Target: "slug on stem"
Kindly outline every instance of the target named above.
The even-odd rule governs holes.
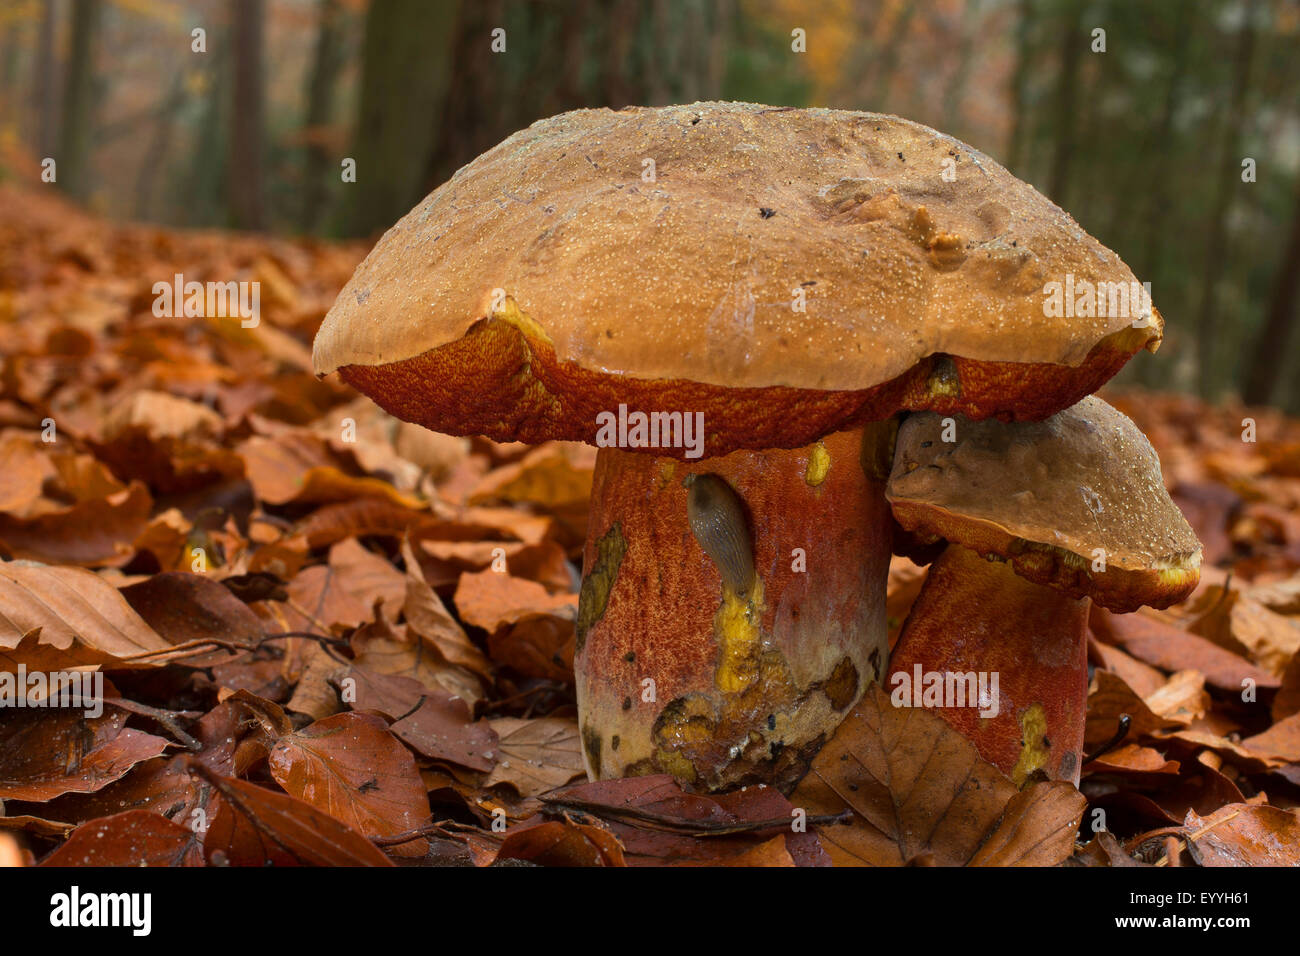
[[[725,585],[741,598],[747,596],[754,582],[755,576],[752,541],[741,498],[725,480],[714,474],[687,474],[682,483],[688,489],[687,508],[688,520],[694,536],[701,547],[718,568]]]

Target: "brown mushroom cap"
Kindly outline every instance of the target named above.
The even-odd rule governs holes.
[[[909,531],[954,542],[985,555],[1009,560],[1017,573],[1035,583],[1050,585],[1077,597],[1088,596],[1113,611],[1132,611],[1143,604],[1165,607],[1189,595],[1199,579],[1201,544],[1164,487],[1157,454],[1131,420],[1102,400],[1091,396],[1039,423],[954,420],[949,441],[944,441],[945,420],[934,412],[911,415],[899,426],[893,471],[886,491],[898,522]],[[1105,570],[1094,570],[1100,548]]]
[[[988,157],[955,139],[906,120],[880,114],[702,102],[688,106],[574,111],[536,122],[463,167],[383,236],[340,294],[315,339],[316,372],[335,372],[400,417],[443,431],[533,441],[557,438],[594,441],[596,413],[618,408],[704,411],[710,456],[739,448],[799,447],[831,431],[912,408],[1019,419],[1043,418],[1095,390],[1141,347],[1156,348],[1163,328],[1158,312],[1141,328],[1129,316],[1046,316],[1047,282],[1134,283],[1131,271],[1060,209]],[[797,289],[806,297],[803,312],[793,308]]]

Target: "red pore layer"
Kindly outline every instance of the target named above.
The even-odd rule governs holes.
[[[738,449],[798,448],[829,432],[889,418],[900,410],[927,410],[979,419],[995,416],[1009,420],[1042,419],[1074,403],[1109,380],[1148,339],[1149,331],[1127,329],[1098,343],[1080,366],[979,361],[955,356],[931,355],[894,380],[861,390],[837,391],[783,387],[729,388],[683,380],[643,379],[594,371],[572,363],[558,361],[552,347],[504,320],[488,319],[477,322],[463,338],[407,360],[372,366],[346,365],[338,369],[342,378],[395,416],[446,433],[534,443],[559,438],[596,444],[597,416],[625,404],[630,411],[685,411],[705,413],[707,455],[716,456]],[[684,449],[663,449],[664,456],[684,458]]]

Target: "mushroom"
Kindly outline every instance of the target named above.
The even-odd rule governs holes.
[[[1164,487],[1157,454],[1132,421],[1099,398],[1089,397],[1043,421],[1030,423],[975,422],[925,413],[908,416],[899,428],[894,465],[887,491],[896,520],[920,542],[945,542],[907,619],[894,650],[889,679],[896,703],[932,706],[1018,785],[1040,770],[1048,777],[1078,783],[1081,768],[1088,679],[1086,641],[1089,599],[1119,614],[1147,605],[1164,608],[1186,597],[1199,581],[1200,543]]]
[[[893,521],[884,497],[896,412],[913,409],[1011,420],[1042,419],[1092,393],[1142,347],[1155,351],[1163,328],[1158,312],[1134,316],[1045,307],[1045,283],[1057,278],[1136,287],[1128,267],[1055,206],[981,152],[925,126],[878,114],[722,102],[684,106],[575,111],[536,122],[465,166],[385,234],[340,293],[314,341],[315,370],[339,375],[397,417],[445,432],[530,442],[569,438],[598,445],[577,627],[577,699],[585,759],[592,778],[667,771],[689,786],[710,790],[759,780],[790,787],[821,742],[886,665],[885,588]]]

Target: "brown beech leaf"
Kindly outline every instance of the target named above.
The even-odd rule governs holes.
[[[374,621],[358,629],[350,639],[357,665],[371,672],[410,678],[430,689],[437,689],[464,700],[471,705],[483,697],[483,683],[473,672],[447,662],[435,644],[406,628],[398,628],[386,620],[381,605]]]
[[[489,570],[461,575],[453,600],[462,621],[470,625],[481,628],[492,634],[526,615],[549,612],[559,608],[576,608],[577,594],[553,595],[536,582],[503,573]]]
[[[422,505],[419,499],[402,493],[386,481],[377,478],[353,476],[345,473],[323,439],[307,432],[291,432],[273,437],[254,435],[236,449],[244,461],[248,477],[259,500],[271,505],[300,504],[324,504],[369,497],[383,499],[401,507],[417,509]]]
[[[401,606],[405,596],[406,585],[404,575],[385,558],[365,548],[354,538],[349,538],[331,545],[328,561],[330,567],[344,588],[363,602],[368,609],[372,608],[376,600],[382,600],[384,606],[391,616],[395,615]]]
[[[313,512],[297,527],[297,533],[302,536],[311,548],[323,548],[350,537],[380,536],[402,538],[412,529],[429,520],[427,512],[394,504],[381,498],[357,498],[321,507]]]
[[[1003,774],[980,758],[974,746],[939,717],[918,708],[896,708],[879,685],[873,685],[814,759],[809,772],[792,795],[792,802],[814,814],[837,813],[848,807],[857,815],[851,823],[820,828],[820,835],[836,865],[898,866],[929,857],[938,865],[966,865],[998,820],[1017,788]]]
[[[357,627],[369,621],[373,615],[373,605],[347,588],[340,575],[329,565],[318,564],[303,568],[289,584],[287,589],[291,604],[279,609],[283,614],[286,630],[318,632],[321,628],[330,629],[337,625],[348,629]]]
[[[57,564],[93,567],[123,565],[135,554],[134,542],[148,527],[152,500],[146,486],[134,481],[128,488],[107,495],[100,499],[79,502],[66,508],[23,519],[0,514],[0,548],[15,558]]]
[[[430,819],[428,798],[412,755],[389,731],[386,723],[377,716],[345,712],[319,721],[279,739],[268,756],[272,776],[286,792],[325,812],[369,837],[390,836],[420,827]],[[400,854],[422,856],[426,848],[422,839],[398,846]]]
[[[199,721],[199,740],[206,745],[200,762],[217,771],[243,774],[266,758],[277,741],[293,730],[292,723],[279,705],[245,690],[238,690],[231,694]]]
[[[1279,676],[1290,658],[1300,651],[1300,624],[1272,611],[1231,587],[1210,587],[1196,603],[1207,608],[1189,627],[1191,631],[1234,653],[1247,656],[1268,673]]]
[[[1300,571],[1283,580],[1254,586],[1245,590],[1245,596],[1261,604],[1274,612],[1292,617],[1300,615]]]
[[[1282,758],[1291,763],[1300,763],[1300,714],[1294,714],[1278,722],[1262,733],[1244,739],[1241,744],[1251,751],[1263,753]]]
[[[0,650],[13,650],[29,632],[39,628],[39,643],[64,651],[72,649],[81,664],[117,663],[123,658],[143,652],[168,649],[171,645],[152,629],[117,590],[90,571],[66,567],[29,566],[14,562],[0,562]]]
[[[499,748],[496,734],[486,721],[473,721],[467,702],[442,690],[429,687],[405,677],[375,673],[360,666],[353,666],[342,679],[354,681],[354,710],[376,711],[395,721],[390,730],[419,753],[431,759],[448,761],[476,770],[487,772],[494,768]]]
[[[1168,742],[1190,745],[1194,748],[1207,748],[1245,772],[1252,773],[1268,770],[1286,763],[1284,759],[1274,754],[1250,748],[1212,731],[1193,727],[1166,731],[1153,735],[1158,742]]]
[[[1185,824],[1190,852],[1202,866],[1300,866],[1300,812],[1270,806],[1239,803],[1225,805],[1202,819],[1193,811],[1188,812]]]
[[[206,795],[200,791],[185,762],[190,755],[185,754],[173,757],[159,757],[140,762],[123,777],[92,793],[69,793],[43,804],[41,811],[53,819],[80,823],[129,810],[151,811],[187,827],[192,822],[191,811],[206,804]],[[209,759],[210,755],[201,755],[200,759]]]
[[[1271,714],[1274,721],[1279,721],[1296,713],[1300,713],[1300,653],[1291,659],[1283,673],[1280,688],[1274,699],[1271,709]]]
[[[344,708],[332,683],[343,665],[320,645],[308,642],[303,651],[303,660],[305,664],[291,698],[285,706],[286,710],[308,715],[314,720],[320,720],[340,712]]]
[[[578,506],[585,510],[591,494],[595,458],[594,449],[584,443],[568,442],[548,442],[531,449],[521,460],[494,469],[482,478],[469,497],[474,504],[496,501],[523,502],[554,510]]]
[[[1279,687],[1279,678],[1238,655],[1226,650],[1203,637],[1189,633],[1163,621],[1140,613],[1116,615],[1094,604],[1090,616],[1090,625],[1099,639],[1119,646],[1135,657],[1166,671],[1197,670],[1205,674],[1206,682],[1214,687],[1240,693],[1246,679],[1253,680],[1259,688]]]
[[[214,639],[242,643],[255,643],[262,639],[266,627],[258,616],[223,585],[201,574],[178,572],[164,572],[122,589],[121,594],[138,614],[159,634],[172,644]],[[230,651],[216,650],[212,654],[186,658],[187,663],[193,667],[231,660]]]
[[[998,826],[969,861],[970,866],[1055,866],[1069,858],[1073,852],[1080,823],[1088,801],[1074,786],[1062,781],[1042,781],[1014,795],[1006,806]]]
[[[0,439],[0,461],[4,461],[4,467],[0,469],[0,513],[19,519],[29,516],[41,495],[42,487],[47,479],[55,474],[48,457],[38,450],[33,439],[21,434],[9,433]]]
[[[197,833],[158,814],[144,810],[132,810],[114,815],[102,817],[83,824],[74,831],[66,842],[42,861],[41,866],[87,866],[102,867],[127,866],[202,866],[204,862],[200,839]]]
[[[574,784],[541,797],[553,810],[599,817],[622,843],[627,863],[633,866],[682,865],[739,865],[757,847],[775,838],[783,839],[786,851],[797,867],[830,866],[830,861],[811,825],[805,830],[794,829],[803,814],[776,789],[760,785],[725,794],[693,794],[684,792],[669,775],[656,775]]]
[[[103,715],[91,718],[85,717],[82,711],[64,708],[50,709],[21,709],[8,712],[0,725],[0,800],[46,801],[65,793],[95,791],[122,777],[136,764],[161,755],[169,744],[164,738],[124,727],[127,714],[119,709],[106,706]]]
[[[560,820],[542,820],[537,818],[511,828],[495,853],[481,859],[480,865],[506,859],[524,860],[543,866],[583,867],[604,866],[626,866],[622,845],[614,834],[598,821],[580,822],[567,814]]]
[[[1135,737],[1170,728],[1188,725],[1189,721],[1172,720],[1154,713],[1138,695],[1118,676],[1107,671],[1095,671],[1089,694],[1085,730],[1085,749],[1090,751],[1104,744],[1114,736],[1122,716],[1126,714],[1130,717],[1130,736]]]
[[[1153,748],[1134,744],[1125,744],[1107,751],[1101,756],[1085,765],[1085,773],[1134,773],[1177,774],[1180,766],[1177,760],[1169,760],[1159,751]]]
[[[12,816],[0,816],[0,832],[7,831],[23,831],[45,837],[50,837],[60,840],[66,839],[75,828],[75,824],[29,815],[16,815]]]
[[[194,759],[221,775],[241,774],[264,760],[277,739],[293,729],[277,705],[244,691],[233,694],[202,717],[192,731],[201,748],[197,753],[155,758],[139,763],[125,776],[92,793],[71,793],[44,804],[44,810],[55,819],[81,822],[127,810],[151,810],[187,827],[193,822],[193,810],[206,808],[209,801],[209,785],[189,770]]]
[[[1210,698],[1204,688],[1204,675],[1197,671],[1181,671],[1174,674],[1160,687],[1144,696],[1144,702],[1157,716],[1184,724],[1188,724],[1204,715],[1210,708]]]
[[[252,866],[391,866],[391,862],[379,849],[359,832],[303,801],[247,782],[206,771],[203,775],[219,794],[204,839],[204,855],[210,865]]]
[[[577,594],[553,595],[536,582],[489,570],[484,572],[461,574],[453,602],[463,621],[488,631],[488,644],[492,659],[526,676],[561,681],[572,680]]]
[[[1092,663],[1118,675],[1138,694],[1144,698],[1165,685],[1168,679],[1163,672],[1131,656],[1117,647],[1102,642],[1090,635],[1088,644],[1089,658]]]
[[[166,493],[193,490],[218,480],[242,478],[244,465],[238,456],[217,444],[224,427],[220,415],[201,403],[162,392],[140,390],[110,411],[103,424],[100,440],[89,442],[96,453],[121,478],[140,480],[156,491]]]
[[[503,559],[508,572],[516,577],[534,581],[554,591],[572,591],[575,577],[571,572],[564,549],[554,541],[544,540],[537,544],[526,544],[516,541],[478,540],[468,541],[421,540],[419,557],[426,580],[431,586],[440,587],[457,583],[462,573],[480,571],[494,567],[498,559]]]
[[[568,783],[585,772],[583,763],[577,722],[571,719],[550,717],[532,719],[500,718],[489,721],[499,740],[497,764],[483,783],[484,788],[499,783],[509,783],[524,797],[533,796]]]
[[[449,613],[437,595],[426,582],[408,539],[404,539],[400,548],[406,565],[406,587],[403,612],[408,627],[423,639],[432,643],[447,662],[467,669],[484,678],[490,678],[492,666],[482,652],[471,642],[463,629]]]

